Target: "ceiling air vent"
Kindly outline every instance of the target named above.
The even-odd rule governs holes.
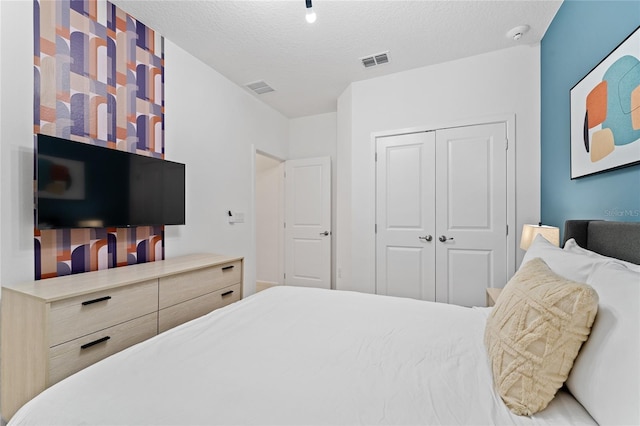
[[[246,88],[247,87],[254,92],[259,95],[270,92],[273,92],[274,90],[273,88],[269,86],[266,82],[262,81],[259,81],[255,82],[246,84]]]
[[[381,53],[361,58],[360,59],[364,67],[367,68],[387,63],[389,62],[388,52],[383,52]]]

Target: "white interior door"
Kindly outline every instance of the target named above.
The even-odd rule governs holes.
[[[434,168],[435,138],[434,132],[417,133],[376,138],[376,190],[377,194],[376,221],[377,232],[376,239],[376,293],[386,295],[409,297],[426,300],[435,300],[434,247],[435,247],[434,232],[435,212],[434,208],[435,190],[434,182],[435,174]]]
[[[285,161],[285,285],[331,288],[331,166],[329,156],[296,160]]]
[[[507,276],[507,143],[505,122],[440,130],[436,132],[436,236],[436,300],[466,306],[485,306],[485,288],[505,284]]]

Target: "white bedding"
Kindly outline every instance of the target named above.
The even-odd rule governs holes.
[[[348,292],[288,287],[274,287],[176,328],[106,359],[53,386],[23,407],[11,420],[10,425],[216,425],[243,424],[282,425],[469,424],[478,425],[501,424],[596,424],[587,412],[567,393],[560,392],[547,409],[529,418],[513,415],[493,390],[483,339],[485,321],[490,308],[470,308],[405,299]]]

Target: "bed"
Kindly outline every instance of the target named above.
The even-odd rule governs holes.
[[[640,224],[624,225],[624,230],[612,223],[586,221],[567,223],[564,250],[537,239],[525,256],[525,262],[540,258],[560,276],[591,285],[599,295],[598,315],[566,382],[546,408],[530,416],[517,415],[507,407],[495,387],[491,363],[487,355],[485,328],[494,308],[475,308],[342,291],[275,286],[127,349],[85,369],[46,390],[24,406],[12,418],[8,425],[190,425],[415,424],[617,424],[636,424],[640,423],[638,382],[640,378],[638,337],[640,285]],[[626,248],[613,259],[610,244],[600,245],[600,233],[619,232]],[[582,248],[572,236],[587,235]],[[599,251],[588,250],[595,245]]]

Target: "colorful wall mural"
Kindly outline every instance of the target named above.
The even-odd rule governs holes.
[[[160,158],[164,158],[164,57],[162,37],[114,5],[104,0],[34,0],[34,132]],[[35,230],[35,277],[39,279],[164,259],[164,227]]]

